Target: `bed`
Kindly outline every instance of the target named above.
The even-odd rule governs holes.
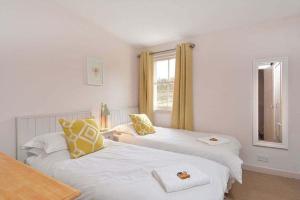
[[[180,200],[178,199],[195,200],[223,200],[229,178],[229,172],[228,168],[215,162],[203,158],[139,146],[106,140],[105,141],[105,148],[96,152],[86,155],[77,159],[71,159],[68,150],[62,150],[48,154],[42,154],[38,156],[28,156],[27,152],[19,154],[22,150],[19,145],[34,136],[48,133],[50,129],[56,126],[51,119],[56,119],[58,115],[48,115],[50,116],[36,117],[18,118],[17,123],[17,135],[19,159],[26,162],[29,165],[79,190],[82,194],[78,199],[120,200],[143,199]],[[186,163],[194,166],[210,177],[210,183],[202,186],[199,186],[176,192],[166,193],[154,178],[150,172],[155,168],[170,165],[176,165]],[[81,116],[74,114],[75,118]]]
[[[113,130],[117,133],[113,136],[117,141],[137,145],[149,147],[158,149],[197,156],[215,161],[229,168],[230,169],[231,185],[235,180],[242,184],[242,164],[243,162],[239,156],[241,146],[238,140],[233,137],[226,135],[208,133],[167,128],[159,127],[155,127],[156,131],[155,133],[141,136],[136,133],[131,124],[128,115],[129,114],[137,112],[137,109],[132,108],[126,109],[111,111],[112,118]],[[215,145],[209,145],[198,140],[198,138],[208,137],[206,136],[215,136],[225,138],[228,142],[223,144]]]

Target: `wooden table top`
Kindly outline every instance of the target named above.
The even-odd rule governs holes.
[[[80,195],[80,191],[69,186],[28,166],[0,152],[0,200],[63,200],[72,200]]]

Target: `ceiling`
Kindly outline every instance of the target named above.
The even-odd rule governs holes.
[[[291,16],[300,15],[300,0],[55,0],[64,7],[89,20],[127,42],[137,46],[150,46],[190,37],[218,30],[250,25],[278,19]]]

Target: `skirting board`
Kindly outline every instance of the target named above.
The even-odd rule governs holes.
[[[244,164],[242,168],[245,170],[253,171],[255,172],[267,174],[278,176],[289,178],[298,179],[300,180],[300,173],[296,173],[288,171],[281,170],[269,168],[256,166],[245,164]]]

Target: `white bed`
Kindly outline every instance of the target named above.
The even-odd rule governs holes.
[[[227,168],[215,162],[201,158],[187,155],[164,151],[106,140],[104,149],[77,159],[70,159],[67,150],[53,153],[48,156],[32,157],[28,157],[26,161],[29,165],[42,171],[55,178],[80,190],[82,194],[79,199],[118,200],[131,200],[136,199],[151,200],[155,199],[160,200],[223,200],[229,177],[229,172]],[[154,168],[172,165],[178,165],[181,163],[189,164],[196,167],[209,176],[211,180],[210,184],[195,187],[185,190],[170,193],[166,193],[156,180],[152,177],[151,172]]]
[[[159,127],[155,127],[156,131],[154,134],[150,134],[142,136],[138,135],[134,130],[130,123],[127,123],[116,126],[114,129],[117,133],[115,137],[119,142],[121,142],[143,146],[174,152],[181,153],[198,156],[204,158],[215,161],[229,168],[232,181],[236,180],[240,183],[242,183],[242,165],[243,161],[239,158],[239,153],[241,146],[239,142],[235,138],[225,135],[206,133],[191,131]],[[226,143],[212,146],[197,140],[198,138],[206,136],[216,136],[225,138],[230,142]]]
[[[144,147],[105,140],[105,148],[91,154],[75,159],[71,159],[68,150],[64,149],[49,154],[45,153],[35,156],[28,157],[27,152],[22,149],[22,145],[36,136],[55,131],[62,131],[57,124],[56,119],[63,117],[73,119],[90,117],[90,113],[86,112],[76,112],[78,113],[56,114],[48,115],[23,117],[17,118],[17,144],[18,159],[45,173],[74,187],[81,191],[81,195],[78,199],[117,200],[130,200],[137,199],[177,200],[181,199],[190,200],[223,200],[224,194],[227,190],[227,184],[230,176],[228,168],[215,162],[198,157]],[[187,164],[195,167],[210,177],[210,184],[195,187],[177,192],[166,193],[159,183],[154,178],[151,173],[153,169],[166,166],[177,166],[183,164]]]

